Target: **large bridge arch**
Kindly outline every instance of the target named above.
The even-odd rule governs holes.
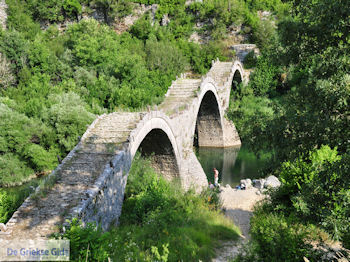
[[[155,170],[163,175],[166,179],[170,180],[180,177],[180,166],[181,162],[180,153],[174,134],[169,124],[163,118],[158,117],[148,120],[138,131],[137,129],[133,137],[133,141],[131,141],[131,147],[130,152],[132,161],[137,151],[139,151],[142,156],[150,157],[152,166]]]
[[[223,121],[222,110],[217,92],[217,88],[213,82],[209,81],[201,87],[201,92],[199,95],[199,102],[196,108],[195,112],[196,118],[192,129],[193,139],[193,145],[201,147],[222,147],[224,144],[223,125]]]

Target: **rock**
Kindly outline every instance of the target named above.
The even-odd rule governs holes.
[[[232,189],[230,185],[228,184],[227,183],[225,187],[228,189]]]
[[[261,195],[261,191],[260,190],[256,192],[256,195]]]
[[[7,228],[5,224],[1,223],[0,224],[0,231],[6,232],[7,230]]]
[[[280,186],[281,184],[281,183],[278,179],[278,178],[272,175],[273,176],[269,176],[266,180],[264,184],[264,187],[267,188],[275,188]]]
[[[170,19],[168,15],[169,14],[164,14],[162,18],[161,24],[162,26],[166,26],[170,23]]]
[[[247,178],[249,179],[244,179],[239,182],[241,183],[239,184],[244,185],[245,188],[248,189],[252,187],[252,183],[251,179]]]
[[[231,48],[232,49],[234,50],[238,59],[243,63],[245,58],[249,53],[253,51],[256,56],[259,56],[260,52],[256,45],[254,44],[238,44],[236,45],[232,45]]]
[[[258,180],[254,180],[254,187],[258,188],[259,189],[263,189],[264,187],[265,179],[256,179]]]
[[[0,0],[0,29],[4,29],[4,30],[6,29],[7,13],[7,5],[5,1],[4,0]]]

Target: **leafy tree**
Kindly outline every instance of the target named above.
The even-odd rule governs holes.
[[[26,64],[28,53],[28,43],[20,33],[16,31],[5,31],[5,32],[1,37],[0,46],[0,50],[7,58],[11,63],[11,66],[13,70],[17,73],[19,72],[22,67]]]
[[[166,74],[178,75],[182,72],[187,68],[187,62],[181,51],[177,46],[170,42],[160,41],[159,42],[154,39],[150,39],[146,41],[145,49],[147,56],[147,63],[149,70],[153,71],[154,70],[159,70],[161,73]]]
[[[0,155],[2,156],[1,181],[2,184],[11,184],[15,182],[19,182],[27,176],[35,171],[41,171],[51,169],[57,161],[54,150],[49,149],[46,138],[45,137],[50,135],[51,130],[37,120],[30,119],[24,115],[13,110],[3,103],[1,101],[0,106]],[[14,105],[13,101],[3,101],[5,102]],[[7,164],[6,160],[10,161]]]
[[[63,8],[68,16],[75,16],[77,21],[79,21],[79,15],[80,15],[82,11],[82,7],[79,1],[77,0],[64,0],[63,4]]]
[[[56,130],[57,134],[57,141],[61,148],[63,152],[70,152],[77,143],[78,136],[82,135],[86,129],[87,126],[91,123],[95,116],[87,110],[87,106],[86,105],[77,94],[70,92],[71,93],[66,93],[54,95],[49,95],[50,107],[44,117],[44,119],[50,126]]]

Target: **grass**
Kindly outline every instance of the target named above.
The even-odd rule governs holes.
[[[220,204],[216,191],[204,191],[201,195],[197,195],[192,191],[185,192],[175,183],[168,182],[157,174],[150,166],[149,160],[145,160],[138,157],[134,161],[129,175],[124,204],[119,226],[113,228],[108,232],[103,232],[91,224],[83,229],[75,219],[72,223],[70,228],[62,236],[71,239],[72,256],[73,260],[85,260],[87,254],[92,260],[105,260],[109,257],[114,261],[208,261],[215,256],[215,248],[219,246],[220,240],[236,240],[240,233],[237,227],[220,212]],[[86,249],[90,246],[89,251]]]
[[[29,195],[33,192],[33,188],[35,188],[39,183],[39,179],[36,179],[20,186],[9,188],[0,188],[0,223],[5,223],[9,220],[12,215]]]

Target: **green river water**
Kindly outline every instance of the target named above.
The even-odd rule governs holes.
[[[259,178],[259,171],[265,163],[267,158],[263,159],[258,159],[249,149],[244,146],[239,147],[225,148],[195,148],[197,157],[203,168],[203,169],[207,176],[208,180],[213,183],[214,181],[213,168],[215,167],[219,172],[219,183],[222,185],[230,184],[233,188],[234,187],[239,184],[241,179],[249,178],[253,179],[255,178]]]

